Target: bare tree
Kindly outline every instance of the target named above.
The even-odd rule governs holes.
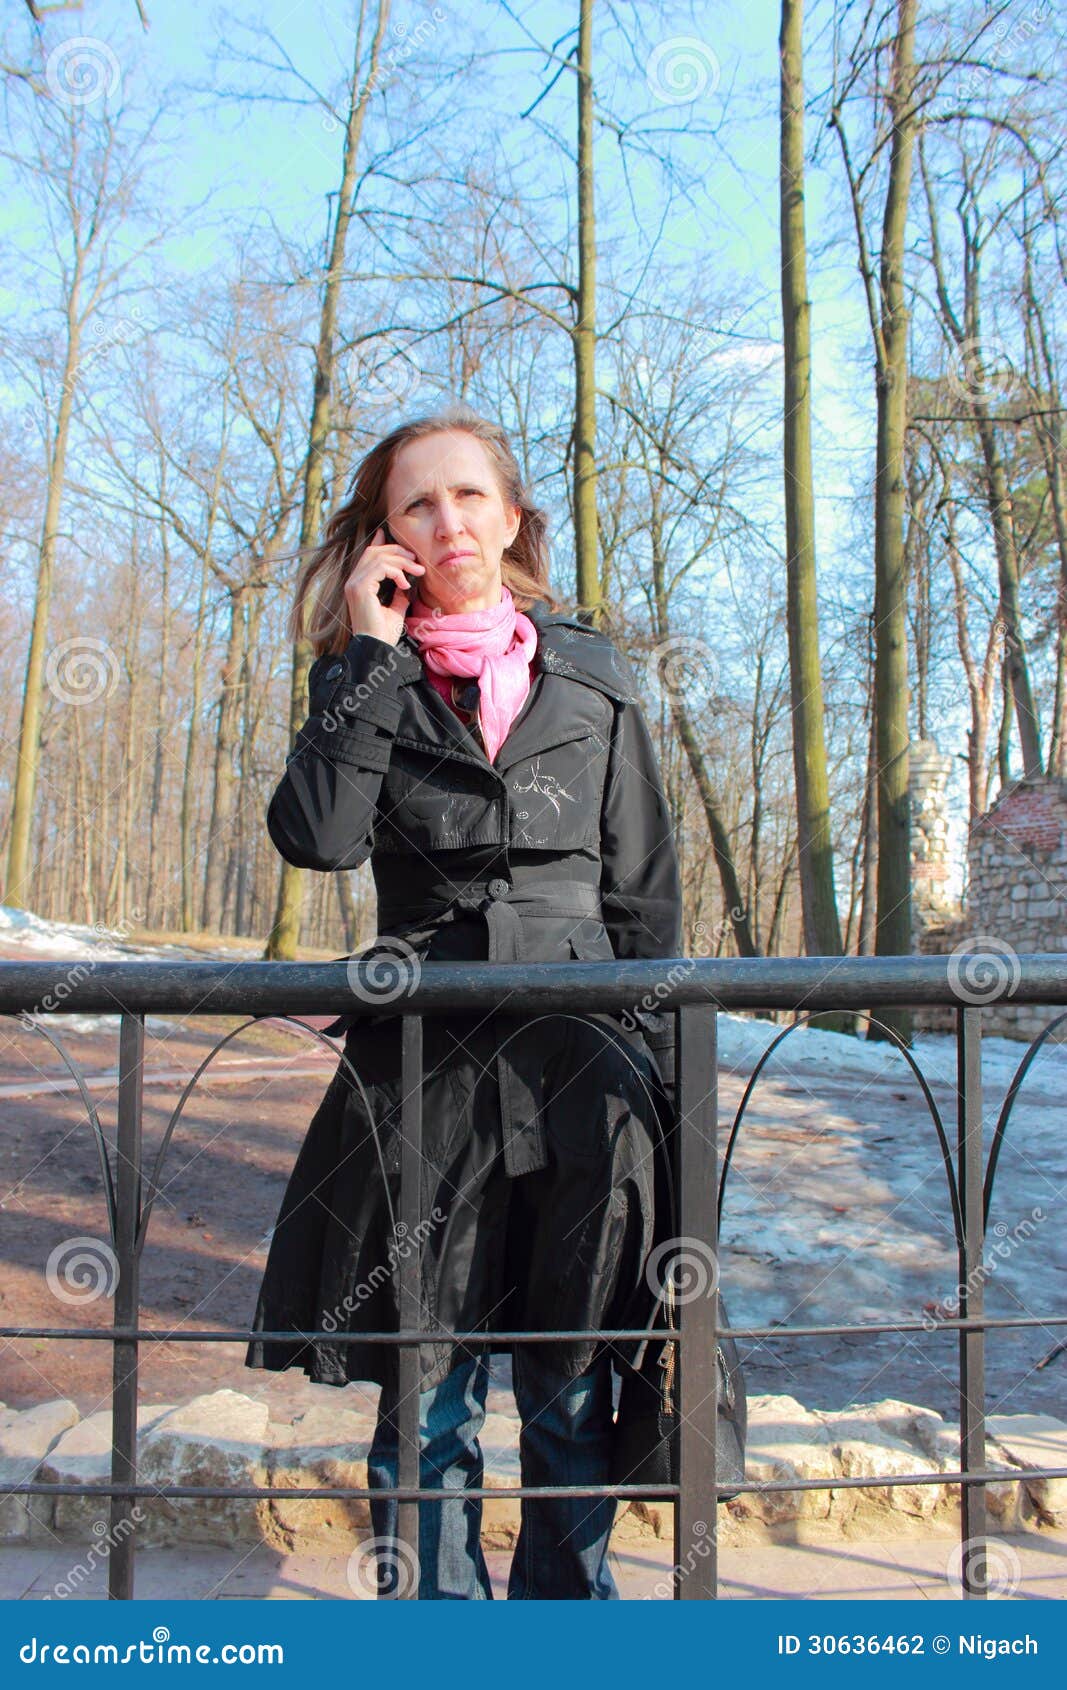
[[[908,954],[912,946],[911,903],[906,553],[904,543],[904,442],[907,419],[908,313],[904,281],[905,242],[917,120],[915,45],[917,0],[895,0],[889,85],[875,97],[884,104],[890,158],[882,207],[879,252],[876,262],[866,221],[870,172],[887,138],[880,136],[862,169],[855,168],[845,122],[845,102],[875,52],[861,42],[851,59],[845,84],[836,93],[830,122],[838,137],[847,178],[875,356],[877,412],[875,496],[875,701],[878,772],[878,833],[876,950],[879,955]],[[910,1037],[911,1015],[902,1008],[882,1008],[878,1018],[905,1039]]]
[[[779,45],[780,69],[780,253],[784,363],[784,495],[786,527],[789,644],[799,867],[805,948],[809,955],[840,956],[842,948],[835,889],[816,584],[815,512],[811,436],[811,345],[804,201],[803,0],[782,0]]]
[[[107,343],[86,344],[90,322],[119,305],[122,279],[160,237],[155,235],[132,248],[122,239],[149,158],[155,119],[139,134],[128,133],[105,100],[99,115],[89,116],[88,108],[51,99],[34,100],[28,115],[29,151],[13,160],[41,195],[55,267],[50,278],[62,327],[58,393],[50,398],[51,425],[32,630],[26,664],[4,898],[9,905],[23,907],[31,888],[30,845],[37,777],[47,638],[69,449],[77,395],[88,368]]]

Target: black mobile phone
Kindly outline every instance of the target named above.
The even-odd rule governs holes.
[[[380,603],[387,608],[391,605],[396,589],[396,581],[391,578],[387,578],[379,584],[377,595]],[[384,537],[385,543],[390,544],[395,543],[387,524],[383,523]]]

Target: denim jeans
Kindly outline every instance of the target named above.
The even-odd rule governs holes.
[[[418,1565],[419,1599],[490,1599],[493,1593],[480,1542],[481,1498],[463,1498],[463,1487],[483,1485],[483,1460],[477,1437],[484,1420],[489,1368],[485,1353],[453,1369],[438,1386],[419,1394],[420,1487],[457,1491],[455,1499],[419,1503]],[[513,1382],[520,1419],[520,1465],[522,1485],[608,1484],[609,1442],[612,1413],[611,1365],[607,1355],[600,1356],[589,1370],[567,1381],[553,1368],[542,1345],[514,1345]],[[618,1599],[619,1593],[606,1559],[617,1499],[584,1497],[540,1499],[522,1497],[520,1530],[509,1574],[507,1599]],[[398,1441],[395,1420],[395,1398],[384,1391],[368,1461],[368,1488],[397,1486]],[[400,1574],[391,1545],[396,1533],[397,1499],[371,1499],[370,1508],[376,1546],[379,1596],[390,1595]]]

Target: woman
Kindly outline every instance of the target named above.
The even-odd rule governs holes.
[[[292,624],[320,653],[309,674],[310,712],[267,811],[269,835],[286,861],[325,872],[352,869],[370,857],[378,901],[379,953],[406,961],[410,984],[423,961],[672,958],[680,953],[680,876],[656,759],[628,669],[608,639],[564,614],[549,590],[545,518],[529,498],[503,430],[464,410],[402,425],[369,452],[300,583]],[[666,1124],[674,1018],[654,1014],[518,1016],[504,1004],[497,1010],[425,1018],[421,1216],[423,1327],[445,1335],[420,1347],[421,1485],[458,1489],[458,1498],[419,1506],[419,1597],[479,1599],[493,1595],[479,1542],[480,1498],[462,1498],[463,1485],[479,1486],[489,1348],[451,1342],[447,1334],[485,1330],[591,1330],[644,1326],[654,1304],[644,1265],[666,1228],[656,1133]],[[397,1331],[397,1208],[400,1142],[400,1003],[389,1011],[335,1022],[363,1092],[342,1062],[311,1124],[279,1212],[255,1319],[255,1330]],[[606,1484],[612,1412],[611,1347],[591,1340],[513,1345],[523,1485]],[[617,1598],[607,1558],[615,1499],[524,1499],[508,1598]],[[367,1475],[372,1489],[397,1485],[397,1347],[317,1342],[252,1341],[246,1363],[271,1369],[300,1366],[317,1382],[377,1381],[383,1387]],[[375,1537],[389,1547],[396,1530],[396,1500],[371,1500]],[[394,1575],[383,1553],[378,1592],[388,1593]]]

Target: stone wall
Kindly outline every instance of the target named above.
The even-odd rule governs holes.
[[[952,758],[939,752],[933,741],[915,741],[910,748],[909,794],[910,798],[913,926],[917,933],[951,913],[953,902],[949,889],[951,869],[946,791],[953,764]]]
[[[968,886],[965,910],[940,907],[930,893],[942,881],[937,864],[931,865],[930,841],[942,837],[939,827],[930,823],[944,789],[936,762],[921,748],[913,780],[913,811],[925,818],[917,829],[915,949],[922,954],[949,955],[964,948],[976,958],[960,971],[967,1002],[984,1004],[983,1031],[1029,1042],[1055,1018],[1056,1009],[1011,1002],[1017,955],[1033,952],[1067,951],[1067,781],[1046,776],[1013,783],[972,827],[968,847]],[[953,1010],[916,1011],[916,1027],[929,1030],[952,1030],[956,1022]]]
[[[366,1460],[376,1420],[366,1411],[318,1404],[289,1423],[271,1423],[267,1404],[225,1388],[176,1406],[141,1407],[138,1444],[138,1480],[157,1486],[254,1486],[292,1490],[292,1499],[139,1498],[136,1535],[146,1545],[183,1543],[266,1544],[285,1551],[330,1549],[350,1556],[371,1533],[368,1503],[361,1499],[300,1499],[301,1486],[366,1486]],[[755,1481],[886,1477],[924,1471],[949,1472],[959,1469],[959,1429],[930,1409],[889,1399],[825,1412],[808,1410],[790,1396],[756,1396],[749,1397],[746,1478]],[[958,1489],[950,1484],[877,1485],[871,1487],[744,1494],[721,1505],[718,1537],[723,1546],[832,1537],[908,1536],[920,1531],[959,1529]],[[107,1483],[111,1459],[110,1411],[80,1417],[73,1402],[59,1401],[20,1411],[0,1409],[0,1489],[19,1482]],[[1027,1479],[1027,1469],[1067,1466],[1067,1424],[1041,1414],[990,1417],[986,1466],[1001,1476],[986,1488],[993,1531],[1067,1525],[1067,1479]],[[69,1545],[100,1560],[109,1553],[107,1497],[7,1496],[0,1501],[0,1540]],[[487,1488],[515,1487],[520,1481],[518,1416],[489,1413],[480,1436]],[[671,1505],[637,1500],[620,1502],[614,1540],[669,1536],[673,1528]],[[520,1499],[502,1497],[484,1502],[482,1537],[485,1548],[513,1548],[519,1527]]]

